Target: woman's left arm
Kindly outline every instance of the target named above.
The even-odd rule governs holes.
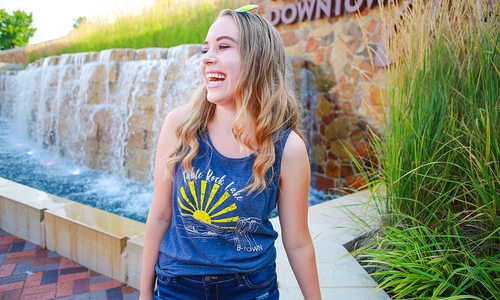
[[[280,180],[280,195],[278,204],[283,244],[289,261],[303,295],[306,300],[321,299],[314,249],[308,226],[308,196],[310,181],[310,170],[307,152],[304,142],[295,132],[291,132],[284,149],[282,160]]]

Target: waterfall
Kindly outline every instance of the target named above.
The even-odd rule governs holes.
[[[302,131],[306,139],[306,143],[308,146],[309,156],[311,156],[311,152],[313,141],[313,128],[315,120],[315,107],[316,103],[317,92],[314,86],[313,79],[313,75],[311,71],[303,67],[300,71],[300,103],[302,107]]]
[[[23,70],[15,72],[0,72],[0,115],[11,119],[19,133],[27,136],[39,146],[70,159],[74,162],[124,178],[128,178],[147,184],[152,184],[156,144],[165,116],[175,107],[187,102],[195,88],[201,84],[199,45],[185,45],[167,49],[157,48],[135,50],[129,49],[115,49],[93,52],[48,57],[30,64]],[[287,67],[287,81],[301,101],[303,116],[302,129],[308,143],[311,147],[316,93],[313,86],[311,72],[304,68],[303,60],[290,58]]]
[[[199,51],[199,45],[186,45],[167,49],[157,48],[136,50],[126,49],[116,49],[94,52],[49,57],[35,62],[18,72],[2,72],[0,76],[0,115],[11,119],[21,134],[27,135],[37,144],[49,150],[69,158],[78,163],[102,170],[121,177],[128,177],[146,183],[151,183],[154,160],[154,149],[164,117],[172,108],[188,101],[192,92],[201,82],[199,71],[200,56],[196,55]]]
[[[302,118],[301,129],[304,136],[308,151],[309,158],[312,158],[312,150],[314,134],[314,124],[316,120],[315,117],[316,116],[315,112],[316,104],[317,92],[314,86],[313,75],[311,71],[303,67],[300,71],[300,103],[302,107]],[[316,180],[315,176],[311,176],[311,182],[312,186],[315,186]]]

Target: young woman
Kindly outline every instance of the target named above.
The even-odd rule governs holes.
[[[141,280],[141,299],[279,299],[275,267],[276,253],[274,242],[277,236],[269,220],[270,212],[278,205],[283,243],[291,265],[305,299],[321,299],[313,245],[308,228],[307,218],[310,175],[307,151],[298,129],[299,118],[297,101],[285,84],[286,63],[284,49],[278,33],[269,22],[258,15],[243,11],[224,10],[210,28],[203,46],[201,68],[204,84],[189,104],[175,109],[168,114],[162,128],[157,148],[154,178],[154,196],[146,223],[144,250]],[[154,291],[155,275],[157,287]]]

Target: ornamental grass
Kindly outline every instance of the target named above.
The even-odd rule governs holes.
[[[396,22],[388,41],[391,64],[388,68],[388,94],[383,137],[373,137],[373,146],[377,154],[379,169],[365,170],[366,179],[373,192],[373,199],[382,218],[382,224],[369,244],[355,251],[369,267],[377,270],[372,274],[381,288],[386,290],[394,299],[500,299],[500,219],[498,209],[500,202],[500,65],[499,43],[500,31],[499,5],[493,1],[469,1],[444,0],[440,1],[415,1]],[[380,192],[379,186],[385,186],[384,193]]]
[[[210,26],[222,9],[238,7],[242,0],[190,0],[186,1],[172,0],[157,0],[153,5],[139,12],[124,13],[109,17],[85,22],[62,38],[45,43],[28,46],[28,58],[30,62],[39,58],[66,53],[74,53],[96,51],[114,48],[130,48],[134,49],[158,47],[166,48],[184,44],[201,44]]]

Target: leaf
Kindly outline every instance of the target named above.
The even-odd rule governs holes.
[[[234,10],[236,12],[246,12],[256,9],[258,9],[258,6],[256,5],[247,5],[243,6],[239,8]]]

